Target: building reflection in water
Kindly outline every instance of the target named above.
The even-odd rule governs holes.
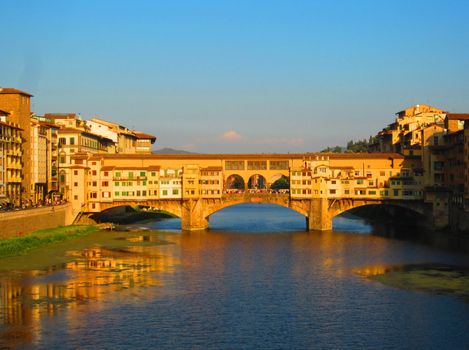
[[[93,308],[102,308],[104,299],[107,294],[126,289],[137,289],[161,285],[161,281],[154,272],[167,273],[172,273],[179,262],[178,258],[168,254],[162,254],[161,246],[135,246],[117,250],[98,247],[68,253],[76,258],[72,262],[66,263],[59,267],[52,267],[45,271],[40,270],[4,274],[0,276],[0,344],[8,344],[14,346],[23,343],[29,343],[41,336],[41,318],[45,315],[53,315],[64,310],[74,309],[81,304],[93,301]],[[141,241],[149,239],[142,236],[131,239],[133,241]]]

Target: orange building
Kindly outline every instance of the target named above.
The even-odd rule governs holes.
[[[30,137],[31,133],[31,124],[30,120],[31,116],[30,102],[31,94],[14,88],[0,88],[0,109],[9,113],[8,118],[9,122],[17,124],[21,131],[21,136],[23,140],[22,149],[22,186],[20,196],[23,200],[28,200],[32,199],[33,187],[31,180],[31,141]]]

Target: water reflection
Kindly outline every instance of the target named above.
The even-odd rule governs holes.
[[[46,270],[38,270],[10,273],[1,273],[0,278],[0,295],[1,299],[0,323],[4,326],[0,336],[0,344],[4,341],[10,342],[23,341],[28,342],[35,338],[40,338],[41,330],[41,317],[45,315],[53,316],[65,309],[70,310],[76,309],[80,305],[92,301],[94,310],[100,309],[108,294],[127,289],[134,289],[139,290],[156,286],[161,286],[162,282],[155,273],[172,273],[179,263],[178,259],[171,255],[165,255],[155,246],[132,246],[127,248],[117,249],[109,249],[102,247],[94,247],[78,251],[69,251],[67,255],[74,257],[74,260],[57,267],[51,267]],[[150,236],[135,236],[128,240],[132,242],[151,241]]]

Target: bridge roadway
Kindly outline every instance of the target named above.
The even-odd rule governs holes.
[[[290,194],[266,192],[256,193],[240,192],[238,193],[226,193],[219,198],[175,199],[133,200],[124,200],[102,203],[102,209],[104,210],[119,206],[132,205],[148,206],[157,210],[165,211],[181,219],[181,229],[189,231],[206,230],[209,226],[209,216],[222,209],[231,206],[244,203],[261,203],[278,205],[289,208],[303,215],[306,219],[306,230],[332,230],[332,218],[353,208],[369,205],[375,205],[382,204],[401,207],[425,215],[431,214],[431,209],[424,205],[422,201],[397,200],[389,199],[349,198],[334,199],[322,198],[313,198],[301,199],[291,198]]]

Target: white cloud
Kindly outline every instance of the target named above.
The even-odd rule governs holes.
[[[230,130],[225,132],[219,137],[223,140],[233,141],[234,140],[238,140],[242,138],[241,134],[236,131],[232,130]]]

